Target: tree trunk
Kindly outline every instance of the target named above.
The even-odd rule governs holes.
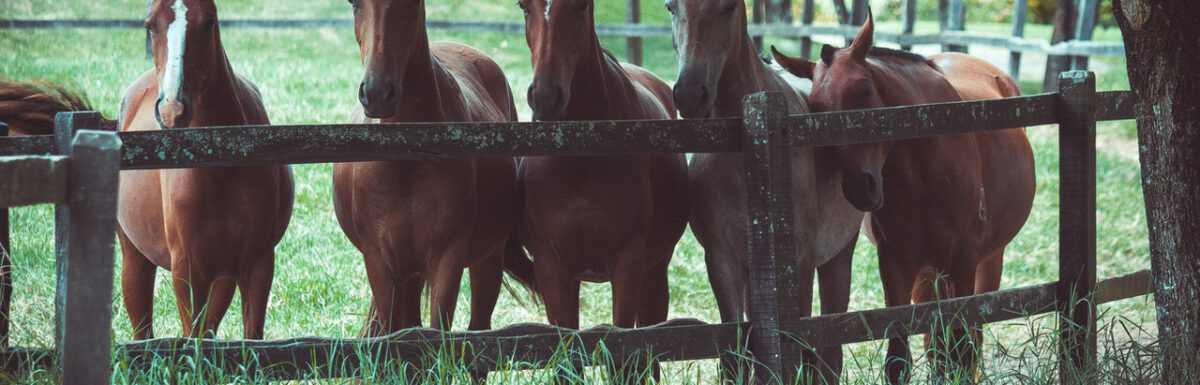
[[[1053,23],[1054,27],[1051,39],[1051,44],[1062,42],[1075,38],[1077,12],[1075,0],[1060,0],[1056,9]],[[1046,69],[1043,85],[1043,91],[1052,92],[1057,90],[1059,73],[1070,69],[1071,58],[1067,56],[1048,56],[1045,69]]]
[[[1137,101],[1136,110],[1143,186],[1149,227],[1157,321],[1161,343],[1162,380],[1164,384],[1176,385],[1193,384],[1193,374],[1200,370],[1200,65],[1194,53],[1200,43],[1200,9],[1190,2],[1134,0],[1115,0],[1113,10],[1125,42],[1129,79]]]

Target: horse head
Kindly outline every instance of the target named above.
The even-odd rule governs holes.
[[[403,82],[410,63],[421,53],[428,54],[428,38],[425,26],[425,13],[423,0],[348,0],[354,11],[355,33],[365,71],[359,90],[359,99],[366,115],[372,118],[388,118],[395,114],[404,86]]]
[[[794,75],[813,80],[813,87],[807,103],[813,112],[821,112],[879,108],[885,106],[877,78],[866,58],[873,45],[873,19],[868,13],[868,18],[849,47],[840,50],[826,44],[822,48],[820,61],[815,63],[804,59],[788,57],[771,48],[776,61]],[[882,168],[891,146],[885,142],[840,146],[835,148],[842,171],[842,187],[846,199],[857,208],[864,211],[878,210],[883,204],[883,191]]]
[[[596,40],[594,36],[594,0],[519,0],[518,4],[524,12],[527,43],[531,51],[534,71],[533,81],[528,90],[528,98],[535,120],[553,120],[563,116],[570,98],[571,83],[580,61],[597,48],[591,46]]]
[[[673,90],[673,97],[681,116],[685,118],[703,118],[710,116],[716,97],[717,87],[727,63],[736,60],[735,56],[745,49],[755,49],[751,47],[743,47],[746,41],[746,12],[744,0],[666,0],[666,7],[672,18],[673,40],[679,63],[679,76]]]
[[[188,127],[194,114],[194,102],[199,91],[217,78],[214,74],[218,71],[226,70],[220,40],[216,5],[210,0],[156,0],[150,8],[145,26],[151,37],[155,67],[158,80],[159,92],[156,104],[156,117],[161,127],[166,128]]]

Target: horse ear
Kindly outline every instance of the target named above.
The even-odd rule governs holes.
[[[853,56],[861,59],[865,59],[873,45],[873,33],[874,27],[872,11],[868,7],[868,14],[865,22],[849,47]]]
[[[781,65],[784,69],[796,76],[801,78],[812,79],[814,73],[815,63],[802,58],[795,58],[789,57],[781,53],[772,44],[771,49],[772,55],[775,61]]]

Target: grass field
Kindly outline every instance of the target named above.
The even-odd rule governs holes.
[[[330,165],[295,165],[297,188],[295,212],[286,237],[277,250],[277,266],[266,326],[267,339],[307,336],[352,337],[358,334],[370,297],[359,253],[349,244],[335,220],[331,206]],[[354,35],[350,29],[285,30],[228,29],[221,32],[234,68],[259,85],[274,124],[347,122],[356,103],[356,87],[362,76]],[[144,58],[141,30],[0,30],[0,78],[52,81],[86,93],[96,109],[114,118],[123,87],[153,64]],[[1099,277],[1108,277],[1149,267],[1148,246],[1138,164],[1129,156],[1133,138],[1132,123],[1101,124],[1097,166]],[[54,278],[52,209],[47,206],[13,209],[13,236],[16,289],[13,308],[13,345],[52,346]],[[1058,151],[1055,130],[1042,127],[1029,130],[1037,158],[1038,193],[1031,218],[1007,252],[1003,289],[1055,280],[1057,268]],[[1054,377],[1041,371],[1053,369],[1054,346],[1045,341],[1052,332],[1053,318],[1038,317],[989,327],[987,375],[994,383],[1041,383]],[[702,250],[688,233],[678,247],[670,268],[671,316],[720,321],[706,276]],[[0,4],[0,18],[136,18],[145,15],[143,0],[118,0],[109,2],[4,0]],[[528,51],[522,35],[431,32],[431,38],[466,42],[488,53],[504,68],[513,87],[523,121],[530,116],[523,92],[532,79]],[[343,0],[267,0],[220,2],[222,17],[306,18],[325,17],[350,18],[350,9]],[[1102,324],[1133,327],[1134,333],[1119,331],[1101,339],[1117,347],[1128,341],[1153,341],[1153,300],[1142,297],[1105,306]],[[520,21],[520,13],[511,0],[429,0],[429,19],[448,19]],[[883,303],[873,246],[863,238],[856,253],[851,311],[882,307]],[[878,383],[883,343],[848,345],[847,377],[863,383]],[[158,336],[178,336],[180,327],[167,274],[160,272],[155,307],[155,326]],[[584,284],[581,321],[584,327],[611,322],[608,285]],[[672,83],[676,63],[669,39],[646,39],[646,67]],[[540,309],[503,294],[493,324],[545,321]],[[715,362],[668,365],[670,383],[709,382]],[[1123,59],[1096,59],[1098,67],[1111,70],[1098,75],[1100,89],[1128,89]],[[598,0],[598,19],[603,22],[622,21],[624,1]],[[116,292],[114,323],[115,339],[125,341],[132,335],[120,297]],[[235,340],[241,336],[240,306],[235,302],[218,336]],[[660,2],[643,2],[645,21],[666,23]],[[454,328],[465,328],[469,292],[464,288]],[[623,56],[623,41],[605,38],[604,45]],[[1046,26],[1030,26],[1028,37],[1048,35]],[[1007,32],[1003,24],[977,26],[982,31]],[[881,23],[881,29],[898,29],[895,23]],[[1113,39],[1112,33],[1101,33],[1099,39]],[[1008,356],[1024,351],[1018,360]]]

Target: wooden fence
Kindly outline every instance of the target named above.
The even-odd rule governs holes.
[[[53,354],[62,367],[72,369],[62,371],[62,382],[70,384],[96,383],[96,379],[109,379],[111,356],[111,323],[114,262],[113,237],[115,231],[120,142],[116,134],[109,132],[81,130],[70,136],[60,136],[55,155],[0,157],[0,207],[11,207],[42,203],[56,204],[57,293],[55,302],[56,314],[56,350]],[[11,355],[18,352],[9,350],[0,354]],[[21,364],[10,360],[6,365]],[[6,312],[4,322],[6,329],[8,321]],[[49,350],[39,355],[50,356]]]
[[[928,332],[937,320],[978,325],[1056,311],[1060,316],[1062,378],[1065,384],[1096,358],[1095,305],[1145,294],[1151,289],[1149,270],[1097,282],[1095,274],[1095,121],[1133,118],[1130,92],[1096,92],[1093,74],[1077,70],[1061,76],[1061,92],[996,100],[961,102],[789,116],[781,94],[764,93],[747,96],[743,118],[692,120],[517,123],[433,123],[220,127],[118,133],[123,144],[120,169],[139,169],[492,156],[737,152],[745,154],[753,312],[746,323],[709,324],[693,319],[677,319],[643,329],[596,328],[578,331],[537,324],[514,325],[491,331],[453,332],[416,328],[377,338],[357,339],[306,338],[270,341],[233,341],[169,338],[123,343],[111,350],[111,290],[69,291],[78,282],[113,283],[111,245],[106,255],[83,257],[60,250],[59,295],[69,306],[59,308],[58,329],[74,336],[93,336],[95,355],[87,362],[73,361],[50,350],[17,348],[0,351],[0,364],[14,374],[60,365],[70,385],[85,365],[91,379],[106,378],[113,362],[107,352],[113,352],[131,369],[145,368],[153,358],[200,358],[226,370],[259,369],[266,378],[288,380],[350,376],[363,359],[417,361],[435,352],[455,352],[458,361],[473,369],[535,368],[552,362],[565,342],[587,351],[604,346],[616,362],[647,353],[664,362],[713,358],[737,349],[745,335],[754,354],[757,384],[793,383],[802,350]],[[1058,123],[1060,143],[1060,269],[1058,282],[920,304],[797,319],[796,269],[782,264],[797,246],[792,243],[789,155],[792,148],[902,139]],[[58,154],[71,133],[102,126],[96,113],[60,114],[55,137],[0,138],[0,155]],[[57,227],[64,230],[77,221],[108,221],[88,231],[103,231],[111,243],[113,201],[102,201],[86,210],[104,210],[106,216],[82,217],[83,211],[59,211]],[[75,296],[86,296],[106,309],[85,320],[70,318]],[[62,348],[76,342],[60,331],[57,346]],[[76,263],[77,258],[87,258],[108,268],[85,268],[93,262]]]

